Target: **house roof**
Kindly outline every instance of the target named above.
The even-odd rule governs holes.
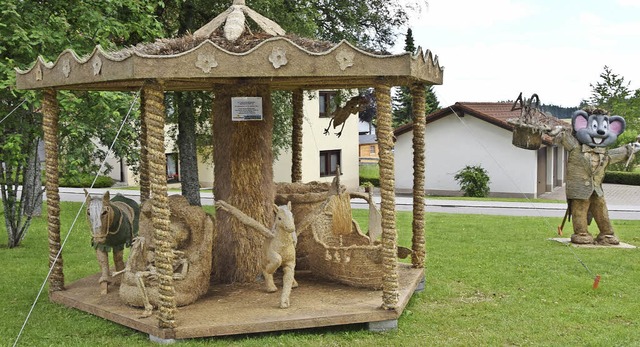
[[[456,102],[455,104],[441,109],[426,116],[426,124],[428,124],[450,115],[455,112],[459,117],[472,116],[507,130],[513,131],[515,127],[506,120],[520,117],[521,113],[520,109],[513,110],[513,102]],[[413,128],[413,123],[409,123],[398,128],[393,132],[396,137],[412,130]],[[551,125],[566,125],[562,121],[552,116],[546,116],[545,121]],[[552,141],[548,136],[543,136],[543,143],[550,145]]]
[[[359,135],[359,143],[360,145],[371,144],[376,144],[377,142],[377,135],[375,134],[366,134],[364,135]]]

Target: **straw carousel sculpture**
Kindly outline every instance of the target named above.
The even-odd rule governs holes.
[[[144,44],[114,52],[106,52],[98,46],[90,55],[81,58],[69,49],[62,52],[54,63],[49,63],[40,58],[26,71],[17,71],[17,88],[42,90],[46,157],[46,181],[50,254],[53,269],[49,286],[51,300],[83,310],[162,339],[175,339],[293,329],[367,322],[372,329],[388,326],[381,323],[395,324],[412,294],[424,279],[425,242],[424,237],[424,90],[427,85],[442,83],[442,69],[429,51],[392,55],[363,51],[344,41],[336,44],[286,35],[280,26],[252,10],[241,0],[236,0],[230,8],[191,35]],[[273,207],[277,188],[273,180],[271,141],[274,121],[270,95],[273,90],[292,91],[294,109],[292,183],[301,182],[301,146],[302,103],[304,90],[370,88],[375,87],[380,151],[381,231],[379,254],[381,264],[380,293],[332,282],[312,276],[295,276],[300,286],[291,292],[291,307],[282,310],[274,296],[265,296],[261,285],[254,282],[262,270],[261,249],[266,237],[252,230],[225,211],[217,210],[211,252],[211,284],[206,294],[195,302],[177,310],[175,277],[176,251],[166,184],[164,139],[165,109],[163,98],[166,91],[210,91],[215,95],[212,116],[214,151],[214,190],[216,199],[224,200],[264,226],[273,226]],[[58,90],[141,91],[141,202],[151,202],[150,218],[153,228],[154,268],[157,283],[157,311],[152,317],[140,318],[139,312],[125,305],[114,291],[101,298],[95,276],[65,285],[62,257],[55,257],[60,250],[60,210],[58,190],[58,108],[57,95]],[[393,86],[412,87],[414,114],[414,210],[411,264],[400,264],[397,258],[397,233],[395,220],[394,167],[390,93]],[[248,100],[256,108],[243,121],[234,120],[231,112]],[[265,32],[245,31],[247,17],[255,21]]]

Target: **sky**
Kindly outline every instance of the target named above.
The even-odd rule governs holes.
[[[441,66],[445,67],[443,85],[433,87],[442,107],[461,101],[496,102],[516,99],[520,92],[528,97],[537,92],[542,103],[573,107],[591,96],[591,85],[599,81],[605,65],[611,68],[614,73],[624,78],[632,90],[640,88],[640,0],[443,0],[428,0],[428,6],[411,13],[410,24],[416,45],[437,55]],[[404,46],[404,36],[392,52],[401,53]]]

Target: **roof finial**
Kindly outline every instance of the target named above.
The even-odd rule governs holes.
[[[230,41],[234,41],[240,37],[244,31],[246,26],[246,21],[245,14],[256,22],[258,26],[268,34],[274,36],[285,35],[285,31],[276,23],[254,11],[246,5],[245,0],[234,0],[232,6],[195,32],[193,36],[209,38],[218,28],[224,24],[224,28],[225,38]]]

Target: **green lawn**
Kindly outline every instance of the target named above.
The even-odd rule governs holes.
[[[554,236],[560,218],[512,217],[428,213],[426,229],[427,239],[426,290],[412,299],[399,321],[399,330],[385,333],[370,333],[362,325],[242,336],[201,339],[181,342],[180,346],[502,346],[636,346],[640,344],[640,296],[636,294],[640,280],[638,250],[610,249],[575,249],[545,240]],[[0,306],[0,346],[11,346],[47,273],[48,245],[44,218],[38,218],[19,249],[7,249],[4,222],[0,232],[0,295],[3,300]],[[76,310],[50,303],[45,292],[38,302],[19,342],[18,346],[152,346],[146,335]],[[98,271],[93,251],[90,247],[85,217],[81,212],[76,228],[72,231],[64,251],[65,277],[70,282]],[[629,243],[640,244],[640,221],[615,221],[614,225],[620,238]],[[402,211],[398,215],[399,243],[409,247],[411,214]],[[80,203],[62,203],[62,231],[66,234]],[[592,290],[593,276],[577,261],[578,256],[594,273],[603,275],[599,289]],[[357,209],[354,213],[359,220],[364,220],[366,211]]]

